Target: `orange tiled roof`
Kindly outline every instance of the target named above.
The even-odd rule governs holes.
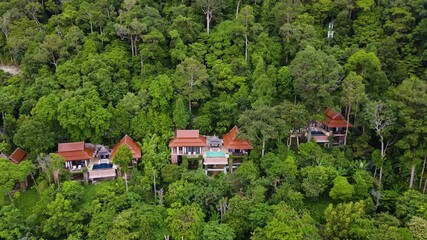
[[[138,159],[141,158],[141,150],[137,143],[130,137],[130,136],[126,135],[113,147],[112,153],[112,157],[114,157],[115,154],[118,150],[121,145],[125,145],[131,150],[134,159]]]
[[[338,127],[342,128],[343,127],[347,127],[347,123],[348,125],[348,127],[352,127],[353,125],[347,122],[341,114],[337,112],[330,108],[329,108],[325,110],[324,114],[326,115],[327,119],[327,120],[322,122],[325,126],[330,127]]]
[[[239,130],[237,126],[236,126],[232,128],[228,133],[224,134],[223,138],[224,146],[227,149],[244,149],[248,150],[253,148],[252,147],[248,141],[239,139],[236,137]]]
[[[169,147],[195,147],[199,146],[202,147],[207,145],[206,141],[206,137],[202,136],[200,136],[199,131],[200,130],[177,130],[176,132],[176,136],[169,143]]]
[[[62,143],[58,144],[58,150],[57,154],[61,156],[67,161],[72,161],[87,160],[91,159],[94,150],[90,148],[85,148],[85,146],[84,142],[74,142],[72,143]]]
[[[18,164],[22,161],[26,159],[27,159],[27,153],[22,149],[18,147],[14,151],[10,156],[9,159],[13,162],[17,164]]]

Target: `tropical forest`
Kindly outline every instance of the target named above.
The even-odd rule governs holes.
[[[235,240],[347,240],[426,240],[427,233],[427,0],[0,0],[0,239],[11,240],[54,239]]]

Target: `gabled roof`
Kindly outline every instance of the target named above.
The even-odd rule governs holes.
[[[223,138],[224,146],[227,149],[242,149],[247,150],[252,149],[252,147],[248,141],[239,139],[237,138],[237,134],[239,130],[237,126],[236,126],[232,128],[228,133],[224,134]]]
[[[348,125],[348,127],[352,127],[353,125],[347,122],[341,114],[330,108],[327,108],[324,113],[326,115],[327,119],[327,120],[322,122],[325,126],[330,127],[347,127],[347,123]]]
[[[71,143],[62,143],[58,144],[58,150],[57,154],[61,156],[67,161],[72,161],[87,160],[91,159],[92,155],[93,155],[94,149],[90,148],[86,148],[84,142],[75,142]]]
[[[137,159],[141,158],[141,150],[137,143],[130,137],[131,136],[126,135],[113,147],[112,153],[112,157],[114,157],[115,154],[118,150],[121,145],[126,145],[131,151],[133,155],[133,159]]]
[[[27,159],[27,153],[22,149],[18,147],[14,151],[9,157],[10,160],[15,163],[18,164],[22,161],[26,159]]]
[[[195,147],[199,146],[202,147],[207,145],[206,141],[206,137],[202,136],[200,136],[199,131],[200,130],[177,130],[176,132],[176,136],[169,143],[169,147]]]

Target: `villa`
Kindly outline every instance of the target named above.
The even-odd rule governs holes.
[[[343,143],[345,136],[347,128],[353,127],[353,125],[346,121],[342,115],[336,111],[330,108],[327,108],[324,113],[327,120],[321,122],[315,121],[311,122],[308,127],[308,135],[307,137],[309,142],[313,138],[317,143],[327,143],[334,144],[338,145]]]
[[[126,135],[113,147],[113,149],[111,153],[111,159],[112,159],[118,150],[121,145],[124,145],[128,147],[131,152],[133,156],[132,162],[130,165],[130,167],[134,166],[139,160],[141,157],[141,150],[137,143],[130,137],[131,136]]]
[[[239,139],[237,137],[238,128],[234,127],[230,132],[224,135],[222,140],[216,136],[206,136],[200,135],[199,130],[177,130],[174,138],[169,142],[169,146],[171,149],[171,162],[175,164],[181,164],[184,158],[191,160],[200,160],[200,165],[204,170],[206,174],[222,172],[227,173],[227,168],[231,171],[238,166],[243,158],[252,148],[248,141]],[[233,158],[232,166],[230,169],[229,159]]]

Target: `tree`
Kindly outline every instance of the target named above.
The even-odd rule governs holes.
[[[0,221],[0,238],[3,239],[10,240],[17,239],[21,239],[28,230],[28,228],[25,223],[25,220],[20,210],[12,205],[6,206],[0,206],[0,217],[3,221]]]
[[[354,239],[353,236],[354,231],[357,231],[359,227],[358,225],[360,220],[365,220],[365,212],[364,208],[365,206],[363,200],[355,203],[351,202],[347,203],[341,203],[334,207],[331,203],[325,211],[326,225],[325,223],[324,236],[328,239]]]
[[[326,189],[336,174],[336,170],[332,167],[317,166],[315,167],[310,166],[301,169],[301,175],[303,176],[302,187],[307,197],[314,198],[319,197]]]
[[[201,238],[204,225],[204,214],[198,205],[193,203],[192,205],[187,205],[181,206],[178,204],[172,204],[171,208],[167,209],[167,215],[166,222],[171,233],[173,239],[185,238],[183,239],[194,240]]]
[[[71,200],[66,199],[61,193],[57,193],[54,201],[50,202],[45,209],[47,218],[43,225],[43,232],[47,234],[47,236],[54,238],[62,238],[70,236],[70,234],[82,237],[83,225],[80,224],[82,217],[78,212],[73,209]]]
[[[232,229],[226,224],[221,223],[221,224],[216,221],[209,221],[205,226],[203,232],[203,239],[210,240],[231,240],[235,239],[235,235],[233,229]]]
[[[417,191],[410,189],[397,198],[396,205],[396,216],[403,220],[404,222],[408,222],[413,216],[416,216],[426,218],[427,216],[427,196]]]
[[[56,136],[55,132],[52,128],[52,126],[45,122],[39,117],[32,117],[26,119],[18,129],[16,133],[13,137],[14,143],[19,146],[36,155],[40,153],[45,152],[55,146],[56,141]]]
[[[302,51],[298,52],[295,58],[290,64],[291,74],[294,78],[294,82],[293,83],[296,94],[302,99],[304,104],[312,113],[316,113],[328,106],[332,105],[332,98],[330,94],[333,91],[338,87],[337,83],[338,83],[342,69],[341,67],[333,56],[329,56],[321,50],[316,50],[313,46],[308,46]]]
[[[58,120],[61,126],[65,128],[70,135],[72,140],[79,141],[90,139],[94,142],[100,142],[101,137],[103,136],[110,125],[111,113],[102,107],[102,101],[99,96],[97,91],[91,90],[84,95],[78,95],[77,93],[73,97],[64,99],[58,106]]]
[[[175,128],[178,129],[184,129],[188,126],[191,116],[191,114],[188,109],[185,105],[185,101],[182,97],[178,97],[174,104],[173,111],[173,120],[175,124]]]
[[[350,56],[345,67],[346,71],[352,71],[359,75],[363,77],[363,82],[365,86],[367,95],[371,99],[380,99],[381,97],[386,91],[389,85],[389,82],[385,74],[381,69],[381,64],[378,58],[374,52],[367,52],[364,50],[360,50],[351,56]],[[352,78],[357,78],[355,74],[352,74]]]
[[[367,104],[365,112],[366,112],[368,120],[370,126],[380,138],[381,145],[379,158],[373,158],[375,165],[375,169],[374,178],[376,174],[378,166],[380,168],[378,180],[379,180],[379,191],[381,191],[382,187],[383,165],[386,158],[386,153],[389,145],[393,143],[393,140],[389,140],[386,138],[390,136],[390,128],[395,122],[395,118],[390,105],[381,101],[374,101]],[[377,197],[376,204],[377,208],[379,206],[380,192]]]
[[[20,182],[24,181],[30,173],[32,165],[31,161],[24,161],[18,164],[14,164],[9,160],[4,158],[0,158],[0,198],[3,198],[7,194],[13,204],[12,196],[10,194],[16,182]]]
[[[254,18],[253,8],[249,5],[243,7],[237,17],[237,21],[241,24],[243,25],[242,33],[245,39],[245,51],[244,49],[245,55],[245,62],[249,61],[248,60],[248,52],[249,40],[250,26],[254,24]]]
[[[58,63],[62,56],[63,56],[63,52],[61,52],[61,47],[64,46],[63,39],[55,33],[51,33],[51,34],[46,36],[43,42],[38,49],[38,53],[37,55],[39,60],[46,62],[48,62],[53,65],[56,69],[58,67]]]
[[[256,228],[251,239],[256,240],[260,240],[265,239],[269,240],[278,239],[287,239],[291,240],[304,239],[320,239],[320,236],[317,228],[316,228],[314,219],[306,211],[298,212],[294,209],[285,203],[282,202],[275,206],[276,211],[274,217],[269,220],[264,228]]]
[[[418,240],[427,239],[427,220],[424,219],[419,217],[414,216],[411,219],[407,224],[413,235],[415,240]]]
[[[57,154],[53,153],[52,152],[49,156],[50,165],[49,163],[51,173],[53,173],[53,176],[54,180],[58,185],[59,188],[60,186],[60,174],[64,167],[65,163],[65,159],[61,156]]]
[[[283,125],[283,121],[278,117],[278,113],[276,109],[271,107],[266,106],[262,106],[251,110],[247,110],[243,112],[239,119],[239,123],[240,127],[239,135],[244,138],[249,139],[253,144],[260,143],[262,146],[262,157],[264,156],[267,142],[272,139],[279,139],[279,132]]]
[[[255,109],[257,107],[268,106],[272,106],[274,100],[276,96],[276,79],[272,76],[268,76],[266,70],[267,70],[263,59],[259,58],[258,62],[252,76],[254,82],[253,82],[252,86],[251,97],[254,99],[252,105]]]
[[[354,187],[348,183],[347,178],[341,176],[337,176],[334,180],[334,185],[329,194],[330,197],[335,200],[345,201],[351,199],[354,193]]]
[[[192,102],[196,102],[203,99],[207,97],[209,93],[207,90],[206,81],[208,77],[206,67],[201,63],[197,60],[193,58],[187,58],[179,64],[176,69],[176,73],[178,77],[175,82],[175,86],[180,93],[188,100],[188,105],[190,113],[192,110]]]
[[[353,108],[356,108],[356,113],[359,103],[364,100],[365,96],[365,90],[363,82],[363,78],[359,76],[354,72],[350,72],[347,76],[343,81],[342,86],[342,92],[341,101],[346,107],[346,116],[347,124],[346,128],[344,141],[344,145],[346,145],[347,141],[348,132],[349,126],[350,115]]]
[[[120,174],[123,170],[124,174],[124,177],[126,185],[126,193],[128,190],[128,181],[127,177],[128,167],[131,162],[132,162],[133,156],[131,150],[125,145],[120,145],[112,160],[114,164],[118,165],[120,168],[119,170]]]
[[[221,11],[224,7],[225,9],[225,2],[222,0],[197,0],[195,5],[196,7],[200,7],[203,11],[203,12],[206,16],[206,27],[207,33],[209,36],[210,30],[210,24],[212,20],[214,11],[219,13],[217,14],[221,14]]]
[[[427,132],[427,82],[413,77],[409,79],[404,80],[393,92],[394,105],[397,107],[398,113],[397,121],[403,126],[399,128],[400,135],[402,133],[402,138],[398,141],[396,145],[405,151],[402,159],[410,165],[410,171],[409,188],[412,188],[414,182],[416,165],[420,162],[420,159],[423,154],[421,151],[417,151],[420,146],[425,146],[427,140],[422,136],[426,136]]]

